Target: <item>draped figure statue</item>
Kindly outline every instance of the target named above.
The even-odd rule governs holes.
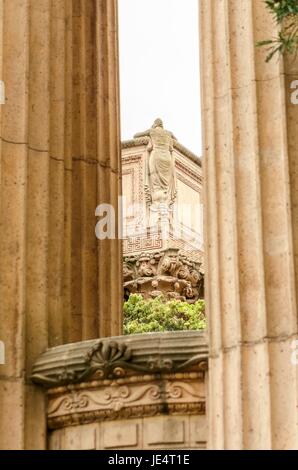
[[[154,208],[165,206],[169,207],[174,203],[177,192],[175,164],[173,153],[173,144],[176,139],[172,133],[163,128],[163,123],[161,119],[156,119],[153,125],[149,130],[135,135],[135,138],[147,136],[150,138],[147,148],[147,156],[145,174],[145,190],[147,203]]]

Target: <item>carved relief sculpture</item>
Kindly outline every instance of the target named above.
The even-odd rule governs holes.
[[[124,288],[126,298],[133,293],[139,293],[145,298],[153,298],[162,294],[169,299],[176,299],[193,303],[204,296],[204,277],[201,271],[201,264],[193,261],[188,257],[180,254],[178,249],[168,249],[150,253],[141,253],[137,255],[125,257],[123,265]]]

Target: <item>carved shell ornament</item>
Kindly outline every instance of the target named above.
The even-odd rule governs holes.
[[[100,342],[87,353],[86,358],[89,363],[88,375],[91,376],[94,372],[98,378],[110,377],[111,374],[115,376],[121,376],[125,375],[124,368],[130,360],[132,355],[131,350],[125,344],[112,341],[109,343]]]
[[[176,372],[196,364],[200,367],[205,367],[206,361],[199,356],[194,356],[184,362],[177,364],[172,359],[166,358],[149,358],[146,364],[142,365],[134,363],[132,352],[125,344],[113,341],[109,343],[100,342],[88,352],[86,358],[90,365],[89,366],[86,372],[87,378],[106,378],[121,377],[125,375],[127,370],[130,370],[144,372]]]
[[[120,341],[116,341],[98,340],[79,360],[80,368],[73,370],[71,363],[65,364],[59,368],[53,368],[52,373],[42,370],[34,372],[31,378],[34,382],[51,388],[59,386],[63,386],[92,380],[115,379],[126,376],[128,372],[153,373],[174,373],[186,370],[190,367],[196,366],[196,369],[201,370],[207,365],[207,360],[199,353],[192,355],[188,358],[181,359],[175,355],[167,354],[165,355],[158,352],[146,354],[143,359],[139,352],[135,356],[133,346]],[[41,370],[45,366],[41,363]]]

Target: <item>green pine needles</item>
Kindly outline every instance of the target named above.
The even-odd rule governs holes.
[[[277,38],[270,39],[258,42],[256,46],[268,46],[268,54],[266,58],[266,62],[269,62],[276,54],[280,54],[284,55],[286,53],[294,54],[298,52],[298,0],[266,0],[267,7],[269,8],[276,21],[281,27],[280,31]]]
[[[204,300],[200,300],[193,304],[176,300],[172,300],[168,301],[162,296],[152,299],[146,300],[140,295],[136,294],[132,294],[124,305],[124,334],[131,334],[155,332],[187,330],[202,330],[206,328],[205,308],[205,304]]]

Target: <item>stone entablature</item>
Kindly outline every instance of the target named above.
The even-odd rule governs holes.
[[[138,448],[150,447],[150,442],[160,448],[166,445],[170,448],[204,448],[206,441],[205,405],[206,401],[205,381],[208,351],[204,332],[186,331],[126,336],[81,342],[52,348],[39,357],[34,366],[32,377],[33,382],[46,387],[48,399],[47,417],[50,434],[50,448],[55,449],[71,448],[68,437],[74,436],[76,448]],[[89,444],[85,447],[82,443],[82,432],[92,428],[91,433],[96,442],[93,447]],[[133,435],[138,435],[135,444],[131,444],[129,436],[124,436],[119,440],[122,427],[133,429]],[[178,443],[174,428],[180,429]],[[167,428],[165,421],[169,421],[172,425]],[[155,442],[156,436],[160,436],[159,442]]]

